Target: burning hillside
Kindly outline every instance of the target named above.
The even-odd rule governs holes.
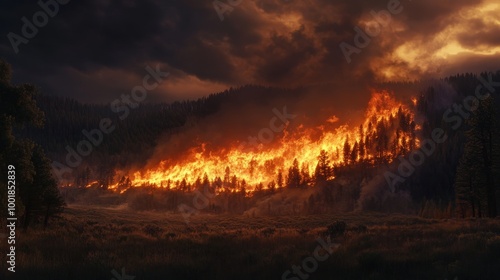
[[[255,190],[296,185],[309,185],[322,169],[318,164],[318,156],[322,155],[324,164],[331,168],[349,165],[364,164],[375,165],[387,163],[419,146],[416,132],[420,127],[415,123],[413,107],[397,100],[387,91],[373,92],[365,113],[364,121],[360,124],[342,124],[331,130],[325,125],[314,127],[305,127],[301,125],[292,130],[285,127],[284,132],[275,145],[259,144],[251,147],[235,140],[233,147],[216,151],[207,149],[205,143],[189,149],[181,160],[164,159],[155,167],[126,174],[120,172],[123,176],[121,181],[109,187],[123,192],[130,187],[150,186],[188,191],[208,184],[215,188],[216,192],[228,191],[233,192],[251,192]],[[330,116],[324,124],[342,122],[335,116]],[[324,175],[331,179],[336,175],[332,172]],[[299,118],[291,120],[300,122]]]

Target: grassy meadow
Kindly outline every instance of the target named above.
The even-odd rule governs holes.
[[[43,280],[72,279],[77,280],[106,279],[117,279],[111,270],[119,272],[124,268],[127,275],[135,276],[134,280],[173,279],[282,279],[283,273],[312,255],[318,244],[317,237],[327,238],[326,227],[340,220],[347,224],[345,233],[332,236],[334,242],[340,245],[326,260],[318,263],[318,267],[304,279],[482,279],[500,279],[500,219],[446,220],[425,219],[413,216],[386,215],[374,213],[307,216],[250,217],[241,215],[212,215],[204,214],[192,216],[188,225],[181,215],[132,211],[125,208],[105,208],[70,205],[60,218],[52,220],[48,229],[34,228],[25,233],[17,231],[17,246],[16,273],[7,273],[7,279],[32,279]],[[7,252],[7,245],[4,238],[0,246],[2,252]],[[4,253],[0,257],[3,268],[7,260]],[[290,274],[285,279],[303,279],[298,276]]]

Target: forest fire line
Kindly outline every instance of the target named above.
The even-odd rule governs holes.
[[[365,120],[357,126],[342,125],[328,132],[323,126],[312,128],[299,127],[293,131],[286,131],[276,145],[249,150],[235,144],[233,148],[221,152],[207,151],[204,144],[190,149],[182,161],[163,160],[155,168],[136,171],[132,174],[119,171],[123,179],[107,188],[123,193],[127,188],[146,186],[187,191],[197,189],[204,185],[211,185],[217,192],[228,191],[232,192],[243,191],[250,193],[256,190],[294,185],[293,179],[294,173],[302,179],[294,184],[310,185],[312,179],[318,172],[318,158],[322,153],[330,166],[343,166],[364,163],[374,165],[392,162],[396,158],[418,147],[420,143],[415,133],[421,128],[414,121],[414,98],[410,103],[413,109],[396,100],[392,94],[386,91],[373,92],[365,113]],[[339,121],[335,115],[324,122]],[[313,139],[312,135],[321,135]]]

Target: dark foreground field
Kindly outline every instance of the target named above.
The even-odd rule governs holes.
[[[284,272],[292,269],[293,265],[302,266],[304,259],[308,272],[301,268],[302,277],[290,273],[286,279],[500,279],[500,220],[431,220],[414,217],[375,214],[269,217],[221,216],[202,215],[192,217],[188,226],[181,215],[131,212],[125,209],[93,208],[70,206],[61,219],[53,221],[49,230],[35,229],[25,234],[18,232],[16,273],[7,273],[8,279],[67,279],[82,280],[100,279],[133,280],[126,275],[135,276],[134,280],[171,279],[281,279]],[[346,233],[331,240],[341,245],[329,256],[323,248],[317,252],[326,261],[317,261],[317,269],[312,261],[319,236],[326,240],[325,229],[336,221],[343,221],[347,223]],[[5,271],[6,255],[1,253],[2,275]],[[6,252],[6,243],[4,238],[0,247],[2,252]]]

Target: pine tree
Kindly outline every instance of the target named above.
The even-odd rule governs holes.
[[[224,174],[224,180],[223,178],[224,187],[228,187],[230,183],[230,174],[231,176],[230,168],[227,166],[226,166]]]
[[[357,161],[359,149],[359,145],[357,141],[356,141],[352,149],[350,157],[350,160],[352,164],[355,164]]]
[[[311,177],[309,173],[309,171],[308,164],[304,163],[303,163],[301,167],[300,176],[301,174],[301,181],[300,186],[304,187],[308,186],[311,182]]]
[[[281,169],[278,171],[277,178],[277,182],[276,180],[278,188],[282,188],[284,185],[283,175]]]
[[[345,166],[349,165],[350,161],[350,156],[351,150],[350,145],[348,139],[346,139],[344,143],[343,152],[343,161]]]
[[[323,182],[324,182],[333,178],[333,168],[330,161],[327,153],[325,150],[321,150],[320,154],[318,157],[318,162],[315,171],[315,179],[316,183]]]
[[[44,216],[44,227],[48,225],[49,218],[62,212],[64,208],[65,203],[59,191],[56,179],[54,177],[51,172],[51,167],[50,160],[45,155],[41,147],[37,145],[34,149],[32,158],[35,169],[35,174],[33,182],[33,189],[41,189],[40,204],[41,205],[40,214]],[[36,206],[38,202],[33,204]],[[40,191],[36,191],[38,194]]]
[[[42,127],[44,120],[44,114],[38,107],[34,98],[37,92],[34,86],[26,84],[15,86],[11,84],[11,70],[9,65],[0,59],[0,105],[0,145],[2,149],[0,153],[0,166],[1,170],[7,170],[7,165],[15,165],[18,202],[18,208],[23,216],[23,226],[26,231],[34,218],[44,215],[46,225],[49,217],[60,212],[64,204],[57,187],[57,182],[52,175],[49,161],[45,156],[43,150],[32,141],[27,139],[15,139],[13,133],[14,127],[24,128],[28,125]],[[7,189],[3,187],[0,191],[0,204],[4,203]],[[5,176],[0,179],[1,184],[5,181]]]
[[[296,188],[300,187],[301,183],[301,177],[298,163],[297,159],[294,159],[292,166],[289,169],[289,171],[287,177],[287,184],[286,182],[287,187],[292,188]]]
[[[375,141],[376,157],[376,163],[383,163],[385,160],[385,156],[388,149],[389,140],[387,134],[387,130],[386,126],[383,121],[380,121],[377,125],[376,137]]]
[[[365,145],[362,137],[359,144],[359,160],[360,162],[364,162],[365,158]]]
[[[466,140],[464,148],[464,152],[457,171],[455,187],[457,203],[461,208],[459,210],[464,208],[464,204],[468,201],[472,216],[481,216],[497,217],[497,187],[495,182],[494,171],[498,169],[496,154],[499,138],[496,138],[498,134],[497,127],[495,123],[493,102],[492,98],[480,102],[477,110],[473,113],[467,122],[469,129],[466,133]]]

